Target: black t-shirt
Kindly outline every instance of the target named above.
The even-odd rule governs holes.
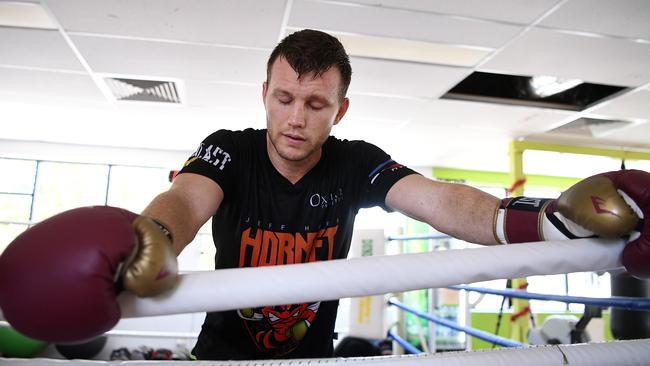
[[[214,180],[223,190],[224,198],[212,221],[213,239],[216,247],[215,268],[251,267],[299,263],[346,258],[352,237],[354,218],[360,208],[380,206],[389,211],[385,204],[385,197],[391,186],[400,179],[414,172],[392,160],[385,152],[373,145],[362,141],[350,141],[329,137],[323,146],[321,160],[302,178],[294,185],[276,170],[269,159],[266,148],[266,130],[247,129],[242,131],[220,130],[207,137],[186,163],[180,173],[196,173]],[[316,303],[275,306],[208,313],[193,352],[198,359],[254,359],[328,357],[332,355],[332,341],[338,301],[325,301]]]

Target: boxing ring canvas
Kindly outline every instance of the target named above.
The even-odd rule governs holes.
[[[160,365],[233,366],[280,366],[335,365],[372,366],[394,365],[405,366],[504,366],[553,366],[557,365],[586,366],[612,365],[621,366],[642,366],[650,364],[650,340],[624,341],[590,344],[545,346],[520,349],[503,349],[491,351],[457,352],[444,353],[422,356],[390,356],[366,358],[297,359],[293,360],[228,361],[111,361],[107,362],[75,360],[71,361],[40,359],[0,359],[1,364],[9,366],[26,366],[30,365],[47,366],[55,366],[63,364],[78,366],[122,365],[137,366]]]

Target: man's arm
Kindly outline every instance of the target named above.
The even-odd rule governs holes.
[[[475,188],[466,185],[434,181],[419,175],[413,174],[401,179],[391,187],[386,197],[387,206],[410,217],[427,223],[439,231],[469,242],[490,245],[497,243],[494,234],[494,215],[500,203],[499,199]]]
[[[177,256],[193,239],[199,230],[205,223],[218,209],[225,195],[217,183],[206,177],[191,173],[185,173],[177,176],[169,190],[158,195],[145,209],[142,214],[158,221],[171,232],[173,240],[173,248]]]

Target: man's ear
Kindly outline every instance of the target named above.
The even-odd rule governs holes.
[[[335,125],[338,124],[343,117],[346,113],[348,109],[350,103],[349,98],[346,97],[339,108],[339,109],[335,118],[334,123]]]
[[[267,87],[267,83],[265,80],[262,85],[262,93],[263,101],[264,105],[266,105],[266,101]]]

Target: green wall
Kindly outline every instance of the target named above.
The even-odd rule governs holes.
[[[472,312],[471,315],[471,327],[485,331],[494,335],[498,313]],[[509,323],[510,312],[504,312],[502,318],[500,328],[498,335],[507,338],[510,332]],[[469,337],[471,342],[471,350],[492,349],[492,344],[474,337]],[[604,339],[609,341],[613,339],[609,325],[609,311],[603,311],[602,317],[604,324]],[[542,324],[545,318],[551,315],[568,315],[566,314],[574,315],[580,318],[582,314],[578,313],[535,313],[535,318],[538,326]],[[595,337],[597,335],[591,335]]]

